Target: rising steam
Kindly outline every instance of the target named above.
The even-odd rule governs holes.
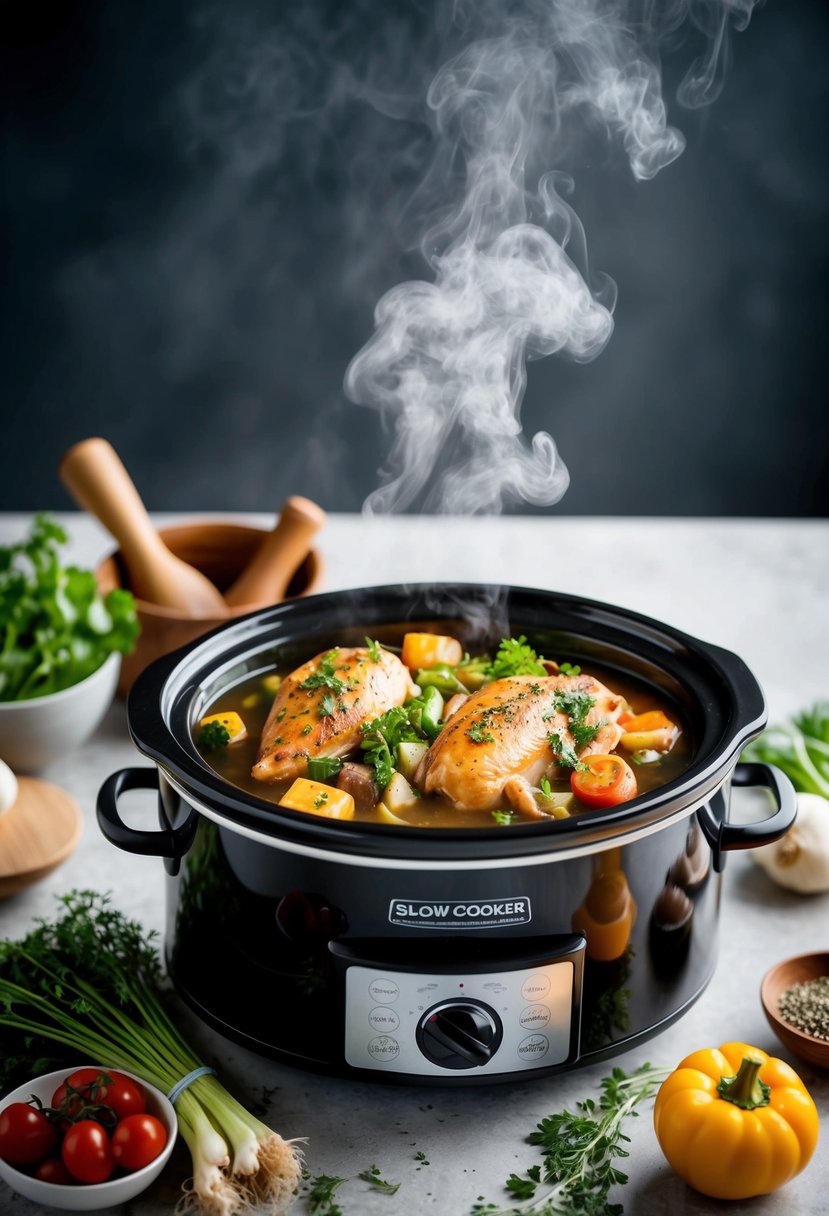
[[[668,123],[657,50],[661,42],[689,30],[704,46],[677,92],[681,103],[692,108],[710,103],[722,87],[730,24],[741,30],[749,21],[755,0],[522,0],[455,0],[451,22],[465,44],[436,74],[426,98],[435,143],[430,169],[409,203],[410,222],[420,223],[422,251],[434,279],[403,282],[386,293],[376,306],[374,334],[346,370],[345,389],[353,401],[378,409],[394,437],[380,485],[363,504],[367,513],[419,510],[452,514],[495,513],[511,500],[550,506],[562,497],[570,480],[550,434],[538,432],[529,444],[522,434],[521,415],[528,360],[556,353],[584,363],[598,356],[612,334],[615,285],[608,278],[590,276],[582,227],[565,197],[574,183],[561,169],[577,140],[593,138],[597,129],[622,145],[636,180],[649,180],[683,152],[684,137]]]

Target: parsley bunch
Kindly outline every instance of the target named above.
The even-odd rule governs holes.
[[[91,571],[61,565],[60,548],[68,539],[64,530],[46,514],[36,515],[27,540],[0,548],[0,701],[28,700],[59,691],[82,681],[96,671],[113,652],[131,653],[139,630],[134,601],[130,591],[116,588],[103,598]]]

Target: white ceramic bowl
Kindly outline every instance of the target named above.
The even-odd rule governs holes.
[[[40,697],[22,701],[0,702],[0,757],[17,773],[36,772],[84,743],[96,729],[114,698],[120,670],[121,655],[113,652],[101,666],[84,680],[63,690]]]
[[[122,1069],[118,1070],[138,1082],[146,1093],[146,1111],[158,1117],[167,1129],[167,1143],[157,1158],[142,1169],[115,1177],[103,1183],[66,1185],[44,1182],[0,1160],[0,1176],[13,1190],[45,1208],[54,1208],[70,1211],[96,1211],[128,1202],[145,1190],[160,1175],[172,1152],[177,1134],[177,1121],[174,1108],[165,1095],[142,1079]],[[56,1087],[80,1067],[89,1067],[83,1064],[40,1076],[19,1087],[0,1100],[0,1111],[13,1102],[28,1102],[33,1094],[48,1106]]]

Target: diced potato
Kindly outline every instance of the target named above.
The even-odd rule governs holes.
[[[262,690],[271,698],[275,697],[282,683],[282,677],[275,674],[270,674],[262,678],[261,684]]]
[[[218,723],[226,728],[230,734],[229,744],[235,743],[244,739],[247,735],[246,727],[239,714],[234,711],[228,711],[209,715],[200,720],[200,727],[203,728],[207,725],[214,722]]]
[[[457,665],[463,659],[463,650],[460,642],[451,636],[412,632],[404,635],[401,656],[402,662],[412,671],[432,667],[438,664]]]
[[[322,783],[304,778],[297,778],[279,801],[279,805],[298,811],[334,819],[344,820],[353,818],[355,809],[353,797],[347,792]]]
[[[395,772],[391,780],[382,793],[382,801],[390,812],[394,814],[410,809],[418,802],[418,796],[401,772]]]
[[[383,802],[379,802],[376,807],[376,812],[378,819],[382,822],[392,823],[397,825],[412,826],[409,822],[393,814]]]
[[[672,748],[680,732],[678,727],[661,711],[657,710],[637,715],[625,724],[625,732],[620,739],[620,744],[624,750],[630,753],[642,751],[650,751],[667,752]]]
[[[402,742],[398,745],[397,754],[397,762],[400,773],[409,781],[414,780],[414,775],[423,757],[428,750],[428,744],[417,742]]]
[[[242,701],[242,707],[248,709],[257,707],[262,702],[262,694],[255,692],[244,697]]]

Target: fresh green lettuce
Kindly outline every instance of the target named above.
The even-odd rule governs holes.
[[[46,514],[37,514],[26,540],[0,548],[0,702],[32,699],[70,687],[94,673],[113,652],[131,653],[139,631],[134,599],[128,590],[116,589],[102,597],[93,572],[61,564],[60,547],[69,540],[64,530]]]

